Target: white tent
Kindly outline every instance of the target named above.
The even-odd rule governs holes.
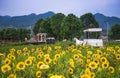
[[[85,29],[84,32],[101,32],[102,30],[102,28],[88,28],[90,29]]]

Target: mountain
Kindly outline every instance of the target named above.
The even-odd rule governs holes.
[[[120,24],[120,18],[114,17],[105,16],[105,15],[98,13],[94,14],[94,16],[95,18],[99,24],[100,28],[102,28],[105,33],[107,30],[107,25],[108,27],[109,32],[111,28],[111,27],[116,24]]]
[[[44,19],[52,16],[56,13],[50,11],[42,14],[37,15],[33,13],[28,15],[18,16],[10,17],[12,16],[0,16],[0,29],[7,28],[13,28],[11,27],[18,28],[28,28],[30,26],[34,26],[34,25],[37,21],[38,20],[41,18],[43,18]]]

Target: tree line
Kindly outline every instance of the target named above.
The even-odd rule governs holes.
[[[28,29],[18,28],[20,29],[12,28],[6,28],[8,29],[4,29],[0,30],[0,40],[11,41],[24,41],[26,37],[27,38],[30,38],[30,30]]]
[[[99,27],[98,23],[95,19],[92,13],[88,13],[83,15],[79,18],[73,14],[68,14],[66,17],[65,15],[61,13],[58,13],[54,15],[51,18],[43,19],[38,20],[35,25],[33,29],[33,31],[35,34],[40,33],[47,33],[47,36],[51,36],[56,38],[58,40],[68,39],[69,40],[74,39],[72,38],[77,37],[79,38],[83,36],[83,30],[89,28],[97,28]],[[96,36],[93,34],[89,35],[92,36]],[[97,35],[99,35],[98,33]]]
[[[81,16],[79,18],[73,14],[68,14],[67,16],[61,13],[58,13],[49,18],[44,19],[40,19],[36,22],[34,27],[33,28],[34,35],[36,35],[38,33],[47,33],[47,36],[50,37],[55,37],[57,41],[58,40],[61,40],[66,39],[71,40],[75,37],[80,38],[82,38],[84,34],[83,31],[84,29],[91,28],[97,28],[99,27],[98,22],[97,22],[92,14],[93,13],[88,13]],[[4,29],[0,30],[0,40],[10,40],[10,39],[19,41],[23,41],[26,39],[24,38],[30,39],[31,31],[30,29],[25,29],[21,28],[15,29],[17,28],[7,28],[9,29]],[[117,25],[112,26],[111,30],[109,34],[109,38],[112,39],[120,39],[120,24],[115,24]],[[89,36],[91,37],[95,37],[96,35],[96,33],[90,33]],[[97,33],[97,36],[101,35],[99,34],[101,33]]]

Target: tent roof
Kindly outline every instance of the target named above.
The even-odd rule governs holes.
[[[102,30],[102,28],[87,28],[89,29],[85,29],[84,32],[101,32]]]

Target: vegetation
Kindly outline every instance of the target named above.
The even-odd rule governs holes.
[[[113,40],[117,39],[120,39],[120,24],[114,24],[116,25],[112,26],[110,33],[110,39],[115,39]]]
[[[3,40],[8,41],[6,40],[10,41],[8,40],[19,41],[24,41],[26,37],[27,38],[29,39],[30,37],[30,30],[24,29],[17,29],[13,28],[10,28],[6,29],[0,30],[0,40]]]
[[[48,36],[52,36],[56,38],[58,40],[68,39],[69,40],[73,39],[73,37],[77,37],[80,38],[83,34],[83,29],[97,27],[99,27],[98,24],[95,19],[93,15],[90,13],[84,15],[79,18],[73,14],[68,14],[68,16],[63,15],[65,14],[59,13],[54,15],[50,18],[46,19],[41,19],[37,21],[33,29],[33,30],[35,34],[38,33],[43,32],[48,34]],[[91,35],[94,37],[94,34]]]
[[[114,43],[108,43],[106,47],[95,48],[90,46],[77,46],[68,42],[64,42],[62,43],[57,43],[53,45],[45,45],[47,44],[41,45],[19,45],[15,44],[9,45],[0,45],[1,46],[0,51],[0,77],[3,78],[22,78],[20,77],[27,78],[119,78],[120,76],[119,71],[120,73],[120,44]],[[1,48],[2,48],[5,47],[6,49],[6,51],[2,51]]]

